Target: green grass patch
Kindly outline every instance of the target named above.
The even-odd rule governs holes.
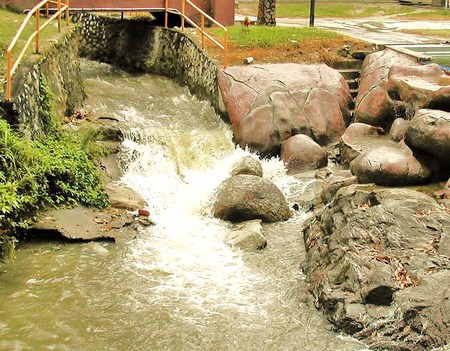
[[[242,32],[242,25],[237,25],[228,27],[228,33],[229,41],[234,45],[248,48],[263,47],[267,48],[296,42],[300,43],[305,40],[343,38],[343,35],[337,33],[316,28],[305,27],[301,28],[295,27],[281,27],[259,26],[252,26],[248,32]],[[220,37],[223,32],[219,29],[215,28],[210,30],[215,36]]]
[[[355,2],[345,1],[326,1],[322,2],[316,2],[315,11],[315,17],[320,18],[364,18],[388,16],[397,16],[404,19],[427,19],[444,20],[449,18],[450,12],[443,9],[430,8],[410,6],[404,6],[397,3],[384,3],[368,1]],[[277,0],[276,16],[280,18],[284,17],[288,17],[308,18],[310,14],[310,1],[283,1]],[[240,2],[237,12],[246,15],[257,15],[258,2]]]
[[[450,29],[419,29],[417,30],[403,30],[402,32],[414,34],[419,35],[434,37],[441,38],[450,38]]]

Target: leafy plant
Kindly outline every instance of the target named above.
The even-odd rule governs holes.
[[[108,197],[104,192],[94,164],[83,149],[81,144],[70,134],[63,132],[53,133],[37,141],[31,141],[20,138],[9,126],[4,120],[0,120],[0,257],[4,257],[10,253],[15,244],[14,236],[19,234],[28,227],[36,212],[50,206],[65,205],[73,205],[78,202],[90,206],[104,208],[109,206]]]

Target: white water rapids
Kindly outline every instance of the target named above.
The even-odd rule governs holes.
[[[27,244],[20,249],[16,260],[7,264],[0,276],[0,350],[130,350],[273,351],[295,350],[326,351],[365,350],[365,346],[348,337],[341,336],[330,331],[330,326],[312,306],[300,264],[305,258],[300,228],[305,213],[297,211],[293,219],[285,223],[263,225],[269,247],[259,252],[243,252],[224,243],[224,238],[230,229],[230,224],[212,217],[210,210],[215,189],[227,177],[234,164],[250,152],[234,147],[230,129],[214,112],[209,104],[198,100],[172,81],[161,77],[144,75],[138,76],[129,75],[103,64],[84,62],[88,97],[86,109],[95,115],[115,117],[126,123],[125,138],[121,147],[121,165],[124,171],[120,184],[133,188],[146,200],[155,225],[140,232],[137,238],[126,245],[102,244],[109,252],[103,256],[90,251],[85,244],[63,245],[56,243]],[[278,159],[262,160],[264,176],[275,182],[290,202],[306,186],[304,181],[285,174],[284,166]]]

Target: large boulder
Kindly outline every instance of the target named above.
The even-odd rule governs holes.
[[[237,175],[226,179],[220,186],[217,192],[217,197],[213,206],[213,212],[215,217],[232,222],[240,222],[255,219],[260,219],[265,222],[274,222],[288,220],[291,216],[291,211],[282,193],[271,181],[257,176],[249,175]]]
[[[408,148],[382,146],[359,156],[350,163],[350,170],[358,178],[358,182],[363,183],[374,183],[378,185],[400,186],[407,185],[421,184],[430,179],[431,173],[427,166],[423,165],[416,159]]]
[[[376,126],[385,127],[391,124],[392,120],[397,114],[398,105],[390,97],[388,91],[388,77],[390,69],[393,65],[398,65],[411,66],[418,65],[416,61],[412,58],[389,49],[373,53],[367,56],[362,66],[358,93],[355,103],[355,122],[365,123]]]
[[[310,137],[306,135],[298,134],[286,140],[282,143],[281,154],[281,158],[287,165],[288,171],[292,173],[315,169],[321,168],[327,166],[328,162],[328,153]]]
[[[346,122],[349,122],[351,97],[348,86],[344,78],[335,70],[325,65],[275,64],[271,65],[257,65],[237,67],[230,67],[219,72],[219,85],[237,143],[242,146],[248,146],[253,150],[265,155],[274,155],[279,153],[282,142],[292,136],[298,134],[304,134],[310,136],[321,145],[338,139],[345,129]]]
[[[406,132],[405,141],[413,150],[421,151],[433,156],[434,164],[436,164],[443,174],[443,178],[450,176],[450,112],[437,110],[423,109],[417,112],[410,124]]]
[[[387,89],[390,94],[396,96],[398,100],[411,104],[419,109],[426,108],[440,109],[450,111],[450,85],[444,85],[441,78],[444,74],[439,65],[432,63],[425,65],[408,66],[400,65],[393,65],[389,71]]]
[[[371,348],[387,350],[424,351],[450,342],[449,303],[449,278],[450,260],[443,253],[450,238],[450,214],[432,198],[420,192],[404,189],[382,189],[371,186],[354,185],[339,189],[331,203],[320,213],[315,213],[304,225],[304,234],[307,256],[304,271],[310,283],[310,289],[316,300],[316,307],[321,309],[338,330],[344,331],[364,341]]]

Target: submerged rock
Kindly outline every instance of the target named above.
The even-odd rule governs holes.
[[[225,239],[226,243],[233,247],[245,250],[259,250],[264,249],[267,245],[267,241],[265,237],[262,233],[262,229],[261,220],[253,220],[244,222],[234,225],[231,232]]]
[[[260,219],[265,222],[274,222],[288,220],[291,216],[291,211],[282,193],[273,183],[266,179],[257,176],[249,175],[237,175],[229,178],[222,183],[217,192],[217,197],[213,207],[214,216],[221,219],[233,222],[240,222],[255,219]]]
[[[233,169],[231,173],[232,176],[234,176],[242,174],[252,175],[262,177],[263,173],[263,171],[261,163],[257,158],[250,156],[246,156],[238,162],[238,163]]]

